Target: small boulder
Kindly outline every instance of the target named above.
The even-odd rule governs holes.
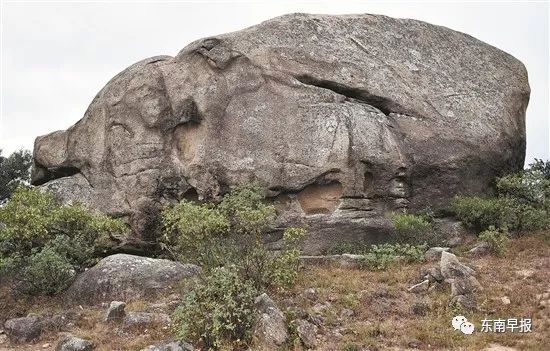
[[[89,351],[93,350],[94,346],[93,342],[73,336],[67,336],[59,342],[56,348],[56,351]]]
[[[317,344],[317,335],[318,327],[313,324],[303,319],[299,319],[295,321],[297,333],[300,339],[307,348],[314,349]]]
[[[124,317],[122,326],[123,330],[127,330],[140,331],[162,325],[163,326],[167,326],[171,324],[171,320],[169,315],[162,313],[135,312],[130,312]]]
[[[429,286],[429,280],[427,279],[423,281],[408,288],[408,292],[409,292],[417,294],[424,293],[428,292]]]
[[[123,254],[116,254],[102,259],[98,264],[78,276],[74,283],[70,286],[66,293],[68,300],[76,304],[85,304],[92,305],[107,301],[120,300],[126,301],[141,298],[154,296],[175,289],[182,280],[197,275],[201,269],[196,265],[180,263],[164,259],[159,259]]]
[[[168,343],[156,345],[151,345],[139,351],[194,351],[194,349],[192,345],[182,341],[174,341]]]
[[[318,294],[316,289],[312,288],[309,288],[305,290],[303,296],[304,294],[304,297],[312,301],[316,301],[318,297]]]
[[[440,260],[441,256],[441,253],[444,252],[449,251],[449,247],[431,247],[425,252],[424,257],[426,261],[436,261]]]
[[[457,304],[467,310],[472,311],[477,310],[477,303],[475,293],[483,289],[477,280],[473,275],[475,271],[459,262],[457,257],[453,254],[446,252],[442,252],[440,263],[440,271],[446,282],[451,285],[451,304]]]
[[[468,254],[473,257],[480,257],[485,256],[490,254],[492,250],[490,244],[486,242],[481,242],[468,251]]]
[[[16,343],[26,342],[30,342],[38,340],[42,332],[42,325],[41,321],[39,317],[34,315],[30,316],[18,318],[10,319],[5,322],[4,327],[6,334],[11,342]]]
[[[112,301],[106,313],[104,320],[108,322],[115,321],[113,322],[122,321],[126,315],[125,310],[126,304],[125,302],[117,301]]]
[[[255,303],[255,308],[258,315],[254,328],[253,337],[257,350],[273,350],[285,343],[289,338],[289,334],[287,328],[285,316],[277,307],[272,299],[265,293],[256,298]]]

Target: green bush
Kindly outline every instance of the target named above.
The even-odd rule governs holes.
[[[250,341],[252,328],[254,321],[254,300],[258,293],[252,281],[243,280],[236,267],[223,267],[211,270],[209,275],[199,281],[185,297],[183,302],[174,314],[174,323],[178,337],[183,340],[196,340],[200,345],[202,350],[219,350],[223,345],[232,343],[235,347],[244,346]]]
[[[198,341],[205,349],[218,350],[221,346],[232,342],[243,346],[249,342],[253,319],[252,306],[254,297],[270,288],[286,288],[292,286],[296,280],[300,253],[298,246],[305,235],[305,230],[300,228],[287,228],[283,234],[283,248],[278,252],[269,251],[263,241],[263,235],[272,227],[275,217],[275,210],[273,206],[265,204],[261,189],[251,186],[236,188],[224,197],[218,205],[200,204],[183,201],[173,207],[165,209],[162,213],[163,230],[162,245],[172,256],[188,262],[190,258],[203,267],[204,277],[186,298],[174,316],[180,339]]]
[[[493,226],[490,226],[488,229],[480,233],[478,237],[480,240],[488,243],[490,248],[493,252],[499,256],[501,256],[505,254],[507,250],[507,247],[509,239],[509,235],[507,229],[497,229]]]
[[[502,201],[497,198],[485,198],[474,196],[470,197],[462,196],[456,196],[453,200],[451,205],[454,213],[466,226],[479,230],[483,230],[491,226],[500,226],[502,221]]]
[[[229,222],[225,215],[217,209],[205,204],[198,204],[185,200],[183,200],[173,207],[165,209],[162,213],[162,223],[164,227],[164,233],[161,239],[163,248],[169,250],[175,259],[186,261],[190,261],[206,268],[222,266],[225,262],[224,240],[227,236],[229,228]]]
[[[394,214],[391,216],[395,229],[395,234],[394,241],[401,243],[406,243],[419,245],[423,244],[434,245],[440,244],[442,239],[435,229],[433,216],[430,211],[426,211],[425,213],[413,214],[406,213],[406,212]]]
[[[45,284],[38,284],[27,290],[33,293],[41,293],[52,294],[64,287],[66,282],[63,277],[67,277],[65,267],[67,263],[73,271],[80,271],[94,264],[110,243],[110,236],[124,235],[128,228],[119,220],[91,212],[81,205],[64,206],[59,204],[52,195],[32,188],[20,187],[12,195],[11,199],[0,208],[0,244],[0,268],[5,274],[23,282],[27,285],[34,280],[39,281],[42,268],[44,276],[50,275],[57,279],[57,283],[52,279],[52,284],[59,284],[57,289]],[[50,271],[44,262],[52,262]],[[55,274],[51,269],[59,269],[59,274]]]
[[[418,262],[424,260],[424,254],[427,248],[428,247],[425,245],[395,244],[385,243],[387,244],[376,245],[372,245],[369,251],[364,255],[363,262],[363,266],[368,269],[375,270],[385,270],[391,265],[400,262],[405,262],[409,263],[414,262]]]
[[[219,205],[199,204],[183,200],[173,207],[165,209],[162,213],[163,230],[162,245],[174,258],[199,264],[207,271],[222,266],[235,265],[244,280],[252,280],[257,290],[273,286],[287,286],[293,282],[299,254],[296,246],[306,233],[302,229],[288,228],[283,235],[284,248],[278,255],[268,251],[262,237],[272,224],[275,218],[275,210],[273,206],[265,204],[261,189],[254,186],[238,187],[225,196]]]
[[[526,231],[550,228],[550,162],[536,161],[529,168],[523,171],[500,178],[496,182],[497,196],[491,198],[456,196],[452,203],[452,208],[457,218],[470,227],[480,231],[487,230],[492,226],[496,228],[505,228],[520,233]]]
[[[21,270],[21,281],[23,290],[27,293],[32,294],[39,294],[54,295],[64,290],[70,283],[75,276],[75,272],[73,266],[69,262],[66,257],[58,253],[52,247],[47,247],[32,255]]]

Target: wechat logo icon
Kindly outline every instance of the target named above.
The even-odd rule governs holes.
[[[459,330],[463,333],[467,335],[471,335],[474,332],[475,326],[471,323],[463,316],[455,316],[452,320],[451,322],[452,326],[455,330]]]

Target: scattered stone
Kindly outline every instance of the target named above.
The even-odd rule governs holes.
[[[255,299],[255,309],[258,314],[257,320],[253,329],[253,337],[256,348],[263,351],[273,350],[284,344],[289,339],[289,335],[285,316],[278,308],[273,301],[267,294],[264,293]]]
[[[42,325],[41,321],[39,317],[35,315],[25,317],[10,319],[5,322],[4,327],[6,333],[10,341],[14,343],[29,342],[38,340],[42,332]]]
[[[440,271],[446,282],[451,285],[451,304],[457,304],[470,311],[477,310],[477,303],[475,293],[483,289],[477,280],[473,275],[475,271],[469,267],[464,265],[459,262],[457,257],[453,254],[448,252],[442,252],[440,263]]]
[[[123,330],[143,330],[150,329],[156,326],[167,326],[171,324],[171,320],[169,315],[162,313],[135,312],[134,312],[128,312],[124,318],[122,326]]]
[[[83,339],[73,336],[67,336],[59,342],[56,348],[56,351],[90,351],[94,349],[94,345],[91,341]]]
[[[509,305],[511,302],[509,298],[510,297],[504,296],[500,298],[500,302],[501,300],[502,304],[507,305]]]
[[[85,304],[92,305],[107,301],[120,300],[126,301],[146,297],[150,297],[177,288],[182,280],[196,275],[201,271],[198,266],[190,264],[184,264],[164,259],[159,259],[123,254],[116,254],[102,259],[98,264],[81,274],[77,278],[67,291],[66,295],[71,302],[78,304]]]
[[[354,311],[351,309],[345,308],[341,311],[340,316],[340,317],[345,319],[353,317],[355,315],[355,311]]]
[[[529,269],[524,269],[520,270],[517,270],[515,271],[516,275],[517,275],[523,279],[525,279],[533,277],[535,274],[536,273],[535,270]]]
[[[312,311],[317,314],[320,314],[324,312],[324,311],[332,306],[330,302],[326,302],[324,303],[319,303],[315,304],[312,308]]]
[[[126,304],[125,302],[117,301],[112,301],[110,304],[105,316],[104,320],[108,322],[115,321],[113,322],[122,321],[126,315],[125,310]]]
[[[139,351],[194,351],[194,347],[192,345],[185,342],[179,341],[173,341],[175,342],[170,342],[165,344],[155,345],[151,345]]]
[[[439,283],[444,281],[444,278],[439,267],[430,267],[425,271],[423,275],[422,275],[424,279],[427,279],[432,283],[438,282]]]
[[[408,288],[408,291],[412,293],[425,293],[428,291],[429,287],[429,280],[427,279],[423,281]]]
[[[449,251],[449,247],[431,247],[425,252],[424,257],[426,261],[436,261],[440,260],[441,256],[441,253],[445,251]]]
[[[41,348],[46,349],[51,347],[51,344],[50,343],[46,343],[41,346],[43,347]]]
[[[307,321],[302,319],[297,319],[299,320],[295,320],[297,334],[305,346],[312,349],[316,347],[317,343],[317,335],[318,327],[313,324]]]
[[[304,297],[305,297],[310,300],[314,301],[317,300],[318,296],[317,290],[313,288],[309,288],[304,291]]]
[[[471,249],[468,252],[469,255],[475,257],[480,257],[484,256],[489,255],[492,251],[490,244],[486,242],[480,242],[475,246]]]

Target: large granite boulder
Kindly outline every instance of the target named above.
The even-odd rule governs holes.
[[[276,18],[241,31],[197,40],[173,57],[160,55],[137,62],[113,78],[95,97],[82,119],[68,129],[39,137],[35,141],[33,183],[53,190],[65,201],[83,201],[106,213],[127,218],[137,236],[146,237],[154,230],[154,213],[162,204],[182,198],[216,200],[233,185],[257,182],[279,207],[279,228],[291,224],[308,226],[310,235],[305,244],[306,253],[316,253],[342,241],[381,241],[391,228],[383,213],[402,208],[444,207],[455,193],[486,193],[494,177],[523,167],[525,148],[525,114],[530,92],[525,66],[511,55],[460,32],[414,20],[372,15],[340,16],[293,14]]]
[[[123,254],[115,254],[107,257],[91,268],[79,275],[65,293],[66,298],[70,303],[91,305],[118,300],[129,301],[144,298],[149,298],[175,290],[180,287],[181,282],[185,279],[198,275],[200,271],[200,267],[190,264],[184,264],[164,259],[159,259]]]

